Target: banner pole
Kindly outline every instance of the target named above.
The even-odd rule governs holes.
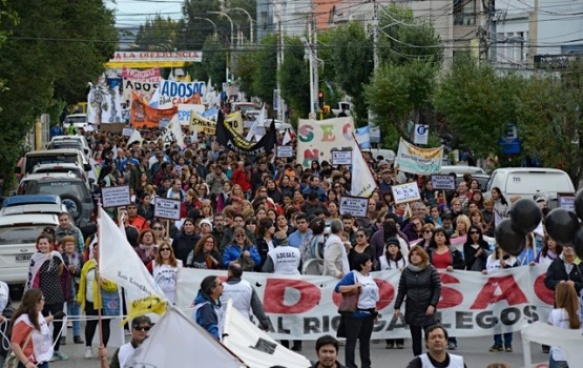
[[[103,307],[103,301],[101,295],[101,284],[99,268],[101,263],[100,261],[101,257],[102,228],[100,223],[102,208],[99,203],[97,220],[98,228],[98,238],[97,245],[99,252],[97,260],[96,275],[96,279],[98,290],[97,301],[99,306]],[[96,308],[98,315],[98,327],[99,333],[100,349],[103,345],[103,331],[102,316],[102,312],[101,308]],[[105,367],[103,359],[99,359],[101,360],[101,368]]]
[[[170,221],[168,218],[166,221],[166,232],[165,236],[166,240],[167,240],[171,239],[169,238],[170,226]]]

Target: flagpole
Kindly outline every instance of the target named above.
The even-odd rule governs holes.
[[[103,301],[101,295],[101,285],[100,274],[99,270],[101,262],[101,255],[102,227],[100,223],[102,208],[101,202],[98,206],[97,225],[98,223],[98,233],[97,246],[99,250],[98,259],[97,261],[98,263],[96,270],[96,279],[98,290],[97,303],[103,308]],[[96,308],[98,315],[98,320],[100,348],[103,346],[103,339],[102,308]],[[100,359],[101,368],[106,368],[105,364],[104,359]]]
[[[353,138],[360,153],[364,161],[364,157],[362,153],[362,149],[360,147],[357,139],[355,133],[354,135],[354,131],[351,132]],[[380,188],[378,184],[378,181],[373,171],[372,170],[369,165],[366,165],[374,180],[376,185],[377,185],[377,189]],[[352,172],[354,168],[351,168],[351,181],[352,179]],[[371,195],[366,198],[370,198],[370,196],[372,196],[372,192]]]

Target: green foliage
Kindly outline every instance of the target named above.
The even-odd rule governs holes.
[[[224,47],[219,41],[218,36],[210,35],[205,42],[203,49],[203,62],[202,60],[203,67],[206,73],[211,79],[215,86],[220,86],[222,82],[226,82],[226,70],[228,53]]]
[[[562,167],[570,176],[577,188],[582,175],[581,166],[583,159],[583,124],[581,120],[581,96],[583,92],[583,64],[579,61],[570,62],[569,68],[561,73],[561,77],[550,75],[537,76],[530,79],[521,90],[517,98],[517,110],[519,134],[522,146],[526,153],[532,155],[537,154],[546,167]]]
[[[254,21],[257,19],[256,12],[257,7],[256,0],[229,0],[227,8],[229,16],[232,18],[235,24],[239,25],[240,29],[246,41],[250,39],[250,32],[249,17],[245,13],[240,10],[235,10],[235,8],[241,8],[247,11],[251,17]],[[254,42],[256,39],[256,31],[254,28]],[[256,23],[254,23],[254,27],[256,27]]]
[[[215,14],[208,14],[209,10],[217,12],[221,10],[221,3],[217,0],[199,1],[201,0],[184,0],[182,7],[184,21],[181,25],[179,36],[179,41],[182,49],[187,50],[201,50],[207,37],[215,32],[213,26],[210,22],[200,18],[208,18],[215,22],[217,26],[219,34],[219,38],[229,44],[230,32],[230,24],[225,18]]]
[[[479,65],[475,60],[468,57],[462,57],[455,61],[451,70],[441,82],[434,97],[434,102],[437,112],[441,114],[450,125],[451,129],[464,144],[467,148],[471,148],[478,157],[486,157],[489,153],[498,151],[498,140],[506,122],[516,122],[516,95],[520,87],[524,82],[521,78],[513,76],[497,76],[493,68],[484,64]]]
[[[309,71],[309,66],[305,59],[305,48],[299,37],[286,37],[285,42],[286,46],[284,59],[279,74],[282,89],[281,94],[289,106],[295,113],[298,117],[307,117],[310,110],[310,94]]]
[[[273,107],[273,90],[277,88],[277,37],[274,35],[269,35],[262,40],[260,48],[255,54],[256,67],[254,75],[253,86],[254,95],[269,105]]]
[[[255,78],[255,75],[257,68],[256,47],[252,47],[239,52],[235,55],[236,59],[234,72],[237,77],[240,90],[249,96],[254,96],[253,82]]]
[[[135,44],[130,49],[142,51],[169,51],[182,48],[177,45],[179,41],[181,27],[184,23],[173,20],[169,17],[164,19],[160,14],[156,14],[153,19],[148,19],[145,24],[141,25],[137,34]]]

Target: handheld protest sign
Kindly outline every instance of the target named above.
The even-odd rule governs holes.
[[[393,197],[396,204],[406,203],[413,202],[420,200],[420,196],[419,189],[416,182],[406,183],[407,184],[396,185],[392,186]]]
[[[331,152],[331,164],[335,166],[338,165],[351,165],[352,161],[352,151],[350,150],[334,150],[332,151]]]
[[[361,197],[345,196],[341,196],[339,204],[339,212],[341,215],[348,214],[358,218],[366,218],[368,213],[368,198]]]
[[[169,220],[180,220],[180,215],[181,201],[172,199],[162,198],[156,198],[154,212],[154,217],[161,218]]]
[[[573,193],[557,193],[557,207],[567,209],[567,210],[575,212],[575,194]]]
[[[445,175],[433,174],[432,176],[431,174],[431,179],[432,185],[434,190],[455,190],[456,188],[456,176],[454,175]]]
[[[293,146],[278,145],[277,147],[276,145],[276,157],[281,158],[289,158],[294,157],[294,150]]]
[[[105,187],[101,188],[101,201],[104,208],[117,207],[126,206],[131,203],[129,186],[115,186],[113,187]]]

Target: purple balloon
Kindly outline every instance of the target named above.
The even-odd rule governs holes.
[[[525,247],[526,243],[526,235],[515,229],[514,228],[510,219],[504,219],[496,226],[495,231],[495,236],[496,242],[500,247],[501,249],[514,256],[518,256]]]

